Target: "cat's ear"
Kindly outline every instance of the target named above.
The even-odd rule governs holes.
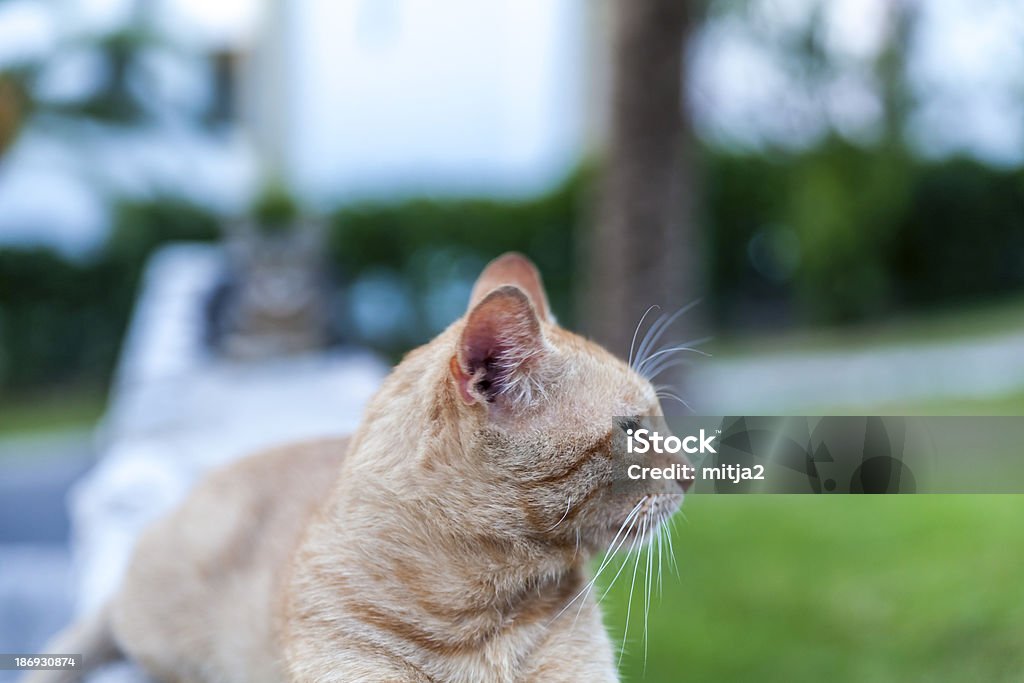
[[[467,404],[482,403],[518,403],[531,400],[536,394],[540,360],[545,348],[545,344],[536,310],[525,292],[516,286],[506,285],[493,290],[474,306],[467,316],[459,338],[457,351],[451,360],[451,371],[462,400]]]
[[[524,255],[514,252],[509,252],[491,261],[485,268],[475,283],[470,299],[469,309],[471,310],[491,292],[504,285],[514,285],[523,291],[530,299],[538,316],[543,320],[554,322],[539,272],[532,262]]]

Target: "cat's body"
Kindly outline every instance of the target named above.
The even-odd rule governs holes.
[[[140,539],[129,571],[110,608],[110,622],[116,644],[159,680],[276,683],[286,679],[282,672],[277,635],[285,570],[296,551],[306,524],[328,495],[347,451],[347,438],[296,445],[247,458],[209,475],[176,512],[149,528]]]
[[[341,681],[616,681],[617,675],[597,604],[591,593],[577,599],[587,581],[585,563],[633,519],[645,518],[649,532],[675,510],[682,498],[675,483],[639,501],[611,493],[611,448],[618,434],[612,415],[653,415],[660,409],[651,386],[608,353],[552,323],[536,271],[520,256],[507,256],[491,264],[477,284],[468,315],[427,345],[409,354],[388,378],[352,439],[296,446],[248,459],[210,476],[175,514],[153,527],[140,542],[124,584],[104,616],[56,646],[109,639],[161,680],[214,682]]]

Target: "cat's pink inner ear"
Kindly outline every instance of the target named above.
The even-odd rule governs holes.
[[[526,293],[540,318],[544,320],[551,320],[550,310],[546,293],[538,270],[528,258],[516,252],[509,252],[491,261],[485,268],[475,283],[470,299],[469,309],[471,310],[491,292],[504,285],[514,285]]]
[[[478,401],[492,402],[505,393],[529,371],[529,367],[543,347],[542,333],[535,309],[526,294],[518,287],[505,285],[489,293],[469,313],[460,337],[458,350],[452,372],[464,401],[471,403]]]
[[[461,367],[457,356],[453,355],[450,362],[450,369],[461,399],[468,405],[476,403],[477,399],[471,390],[472,377],[465,372]]]

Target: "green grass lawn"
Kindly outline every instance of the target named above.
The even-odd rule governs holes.
[[[753,681],[853,683],[1020,682],[1024,677],[1024,496],[726,496],[694,495],[685,504],[686,521],[677,519],[674,543],[680,578],[665,569],[662,598],[652,597],[646,666],[644,660],[642,566],[638,575],[626,652],[621,667],[626,681],[749,682]],[[606,621],[621,643],[632,564],[605,600]]]
[[[876,409],[876,415],[928,415],[949,416],[953,415],[974,416],[1024,416],[1024,392],[1006,395],[981,398],[968,398],[919,401],[912,403],[888,404]],[[854,413],[841,410],[830,414],[841,415]]]

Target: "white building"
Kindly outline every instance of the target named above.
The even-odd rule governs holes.
[[[232,55],[239,125],[214,137],[191,130],[175,119],[174,111],[192,111],[209,99],[208,61],[155,49],[146,75],[165,109],[156,125],[135,133],[91,131],[57,140],[45,130],[27,130],[0,166],[0,241],[42,241],[77,250],[102,238],[107,226],[107,198],[172,189],[230,211],[241,209],[268,174],[283,175],[304,198],[320,205],[352,198],[417,195],[519,195],[542,191],[568,173],[581,157],[589,119],[584,72],[586,60],[586,0],[500,0],[495,2],[407,0],[163,0],[146,6],[146,21],[170,41],[200,55]],[[31,53],[46,54],[64,37],[119,28],[138,14],[134,0],[11,0],[0,7],[0,64]],[[72,96],[97,75],[88,54],[73,54],[55,61],[48,83],[55,96]]]

